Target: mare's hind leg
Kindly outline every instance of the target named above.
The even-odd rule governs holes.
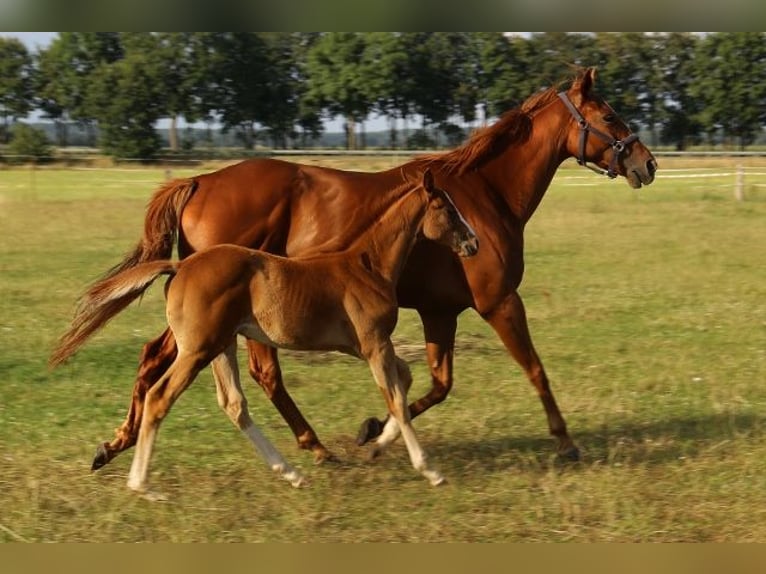
[[[415,418],[433,406],[443,401],[451,390],[453,381],[453,362],[455,335],[457,324],[457,315],[453,313],[439,314],[429,314],[421,312],[420,316],[423,323],[428,363],[432,378],[432,386],[427,394],[410,404],[409,408],[411,417]],[[371,418],[364,421],[358,433],[356,442],[360,446],[382,434],[395,432],[396,425],[390,416],[382,421],[376,418]]]
[[[301,486],[304,481],[302,475],[289,465],[279,452],[260,431],[254,424],[248,412],[247,403],[241,388],[238,365],[236,355],[236,340],[222,354],[215,358],[211,364],[216,384],[217,397],[219,405],[226,413],[234,424],[250,439],[254,446],[270,467],[282,477],[296,487]]]
[[[136,443],[141,423],[145,397],[147,392],[166,371],[175,359],[177,354],[175,340],[169,328],[161,336],[144,345],[139,360],[139,370],[133,387],[131,404],[125,420],[120,427],[115,430],[116,437],[110,442],[105,442],[98,447],[95,454],[91,469],[96,470],[104,466],[121,452],[131,447]]]
[[[185,355],[178,356],[166,372],[146,394],[143,415],[141,422],[133,460],[131,466],[127,483],[128,487],[137,492],[144,493],[151,497],[156,497],[148,492],[147,485],[148,469],[152,454],[157,432],[161,423],[176,400],[193,381],[201,369],[209,362],[208,358],[201,354]]]
[[[388,342],[369,353],[365,353],[371,370],[378,386],[384,395],[390,414],[395,418],[408,451],[413,467],[429,480],[432,485],[437,486],[446,481],[439,471],[429,467],[426,455],[419,443],[412,425],[407,402],[407,391],[397,372],[406,363],[397,363],[392,343]]]
[[[309,450],[313,452],[316,465],[336,458],[322,445],[313,429],[303,416],[284,386],[276,349],[248,339],[249,367],[251,376],[257,381],[273,404],[290,427],[301,449]]]
[[[548,421],[550,433],[558,439],[558,453],[563,458],[571,460],[579,460],[579,451],[568,434],[566,425],[558,407],[541,361],[534,348],[529,331],[523,302],[517,292],[512,292],[501,304],[490,312],[483,315],[485,319],[496,331],[511,354],[523,369],[536,390],[544,407]]]

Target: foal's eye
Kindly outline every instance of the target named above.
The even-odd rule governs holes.
[[[615,120],[615,116],[613,113],[609,113],[603,116],[603,120],[607,123],[610,123],[614,121]]]

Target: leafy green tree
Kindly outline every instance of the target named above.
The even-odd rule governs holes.
[[[38,128],[33,127],[23,123],[16,123],[11,129],[11,141],[9,147],[12,154],[37,161],[46,157],[50,156],[51,152],[50,144],[44,131]]]
[[[571,77],[577,68],[596,65],[598,54],[595,37],[591,34],[555,32],[533,33],[524,46],[525,60],[528,64],[526,68],[528,94],[558,83]]]
[[[340,115],[345,118],[346,128],[346,148],[356,149],[356,124],[363,121],[369,114],[375,102],[370,97],[370,90],[367,84],[370,79],[370,69],[365,60],[366,36],[362,33],[332,32],[324,34],[316,41],[307,54],[307,68],[309,79],[307,95],[312,101],[317,102],[332,116]]]
[[[695,119],[699,111],[699,101],[689,95],[689,87],[694,81],[693,56],[697,48],[699,37],[691,32],[660,34],[655,39],[654,48],[656,62],[661,74],[662,82],[658,92],[658,98],[662,103],[662,113],[659,119],[663,143],[675,145],[676,149],[682,150],[700,134],[701,125]]]
[[[203,61],[196,59],[200,54],[198,47],[198,40],[195,33],[185,32],[173,32],[157,34],[158,50],[157,54],[159,59],[158,66],[163,78],[162,84],[165,93],[164,102],[165,113],[170,117],[169,138],[169,148],[174,151],[179,150],[179,142],[177,122],[180,115],[188,122],[196,122],[199,109],[198,100],[201,96],[204,84],[200,79],[205,77],[204,70],[200,70]]]
[[[261,38],[265,44],[265,68],[269,77],[265,84],[265,105],[258,112],[259,121],[268,131],[272,144],[276,147],[286,148],[289,140],[296,135],[295,127],[302,118],[304,126],[312,127],[308,121],[311,115],[310,102],[304,97],[308,88],[305,67],[301,60],[314,36],[306,36],[300,33],[262,33]],[[318,124],[320,109],[314,108],[313,118]]]
[[[53,120],[57,125],[59,144],[66,144],[66,124],[70,121],[75,121],[92,131],[96,111],[88,107],[88,96],[92,88],[92,75],[99,66],[115,62],[123,57],[122,45],[118,34],[109,32],[97,33],[62,32],[47,48],[38,54],[38,80],[36,86],[36,94],[39,99],[39,106],[46,117]]]
[[[299,32],[290,34],[290,40],[292,44],[292,52],[295,58],[294,69],[296,76],[296,85],[298,92],[298,102],[296,120],[296,124],[300,129],[300,146],[305,147],[310,139],[317,139],[323,131],[321,101],[310,93],[308,63],[308,53],[322,34],[315,32]]]
[[[412,95],[418,87],[417,74],[411,69],[409,34],[386,32],[368,33],[365,49],[364,60],[367,70],[365,74],[368,78],[367,85],[368,95],[378,113],[389,117],[389,144],[391,148],[398,148],[398,140],[397,121],[403,120],[406,126],[407,119],[412,113]]]
[[[530,94],[529,79],[531,65],[527,52],[527,42],[524,38],[510,37],[498,32],[478,33],[476,38],[480,65],[478,80],[481,106],[483,110],[483,123],[487,122],[489,116],[498,116],[510,109],[517,106]]]
[[[211,37],[211,74],[210,105],[216,112],[225,132],[233,130],[246,148],[251,148],[255,145],[257,125],[263,122],[269,106],[280,103],[270,101],[271,91],[270,82],[276,81],[270,71],[271,59],[268,43],[256,33],[244,32],[233,33],[213,33]]]
[[[655,123],[659,121],[659,103],[657,96],[661,79],[660,70],[655,61],[656,54],[652,50],[651,42],[645,34],[637,33],[614,33],[598,32],[596,36],[596,47],[598,51],[598,91],[610,104],[620,116],[636,131],[643,125],[653,131]]]
[[[414,110],[423,117],[425,126],[433,126],[450,132],[450,117],[461,116],[464,121],[474,121],[479,89],[476,79],[478,67],[478,57],[470,34],[463,33],[421,32],[412,34],[410,38],[412,63],[411,68],[418,84],[411,97]]]
[[[700,41],[695,56],[695,80],[689,85],[689,94],[700,102],[700,108],[696,116],[710,137],[720,130],[726,139],[735,139],[741,149],[750,144],[761,130],[766,117],[766,32],[727,32],[709,34]]]
[[[17,118],[26,116],[33,108],[33,69],[32,58],[26,48],[19,40],[12,38],[0,38],[0,111],[3,121],[0,125],[0,140],[7,143],[10,135],[9,131],[10,123]]]
[[[165,113],[166,93],[163,86],[164,77],[159,54],[158,39],[152,35],[129,33],[122,38],[125,48],[125,58],[109,64],[102,64],[90,74],[92,88],[86,101],[87,106],[93,111],[99,126],[101,146],[105,153],[119,157],[148,159],[154,157],[162,145],[154,126]]]

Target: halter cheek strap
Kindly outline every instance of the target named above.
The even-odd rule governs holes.
[[[577,122],[580,130],[579,146],[577,161],[578,164],[588,168],[601,175],[606,175],[610,178],[614,178],[618,175],[616,169],[619,158],[629,144],[639,140],[639,136],[634,133],[622,140],[618,140],[610,135],[599,130],[591,126],[573,104],[566,93],[562,91],[558,95]],[[585,153],[587,138],[589,131],[609,144],[613,151],[612,158],[606,171],[588,164],[585,158]]]

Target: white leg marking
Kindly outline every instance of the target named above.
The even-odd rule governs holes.
[[[389,409],[396,427],[400,429],[413,467],[429,480],[432,485],[436,486],[445,482],[444,477],[436,470],[428,467],[426,455],[419,443],[411,423],[408,405],[406,388],[399,378],[396,366],[396,357],[390,344],[379,354],[373,355],[370,359],[369,364],[376,382],[388,397]],[[387,422],[384,432],[390,428]]]
[[[381,453],[400,436],[400,429],[395,417],[390,415],[387,419],[383,430],[375,442],[375,446],[374,448],[375,454]]]
[[[212,362],[214,376],[219,404],[233,422],[248,438],[252,443],[257,451],[270,467],[282,477],[296,487],[302,486],[305,482],[304,477],[287,463],[281,454],[268,440],[255,425],[250,416],[247,406],[247,402],[242,391],[236,354],[236,341]]]

